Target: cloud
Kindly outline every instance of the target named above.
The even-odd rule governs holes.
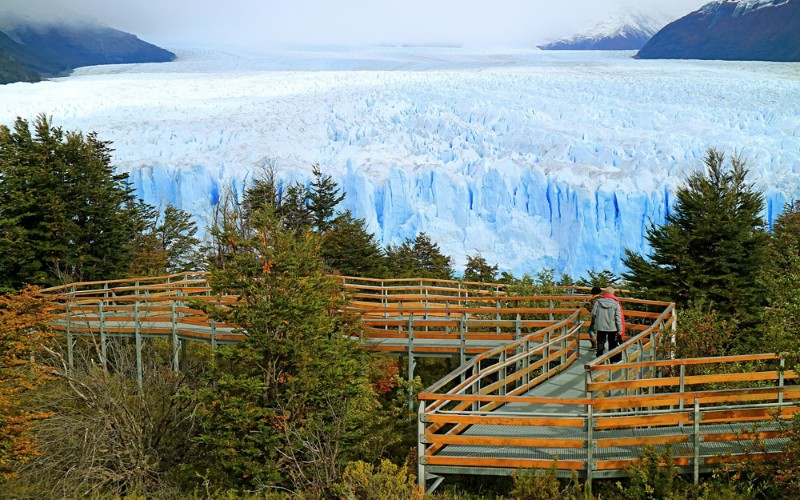
[[[551,38],[568,35],[592,25],[626,3],[640,10],[657,9],[678,17],[704,4],[704,0],[641,0],[635,3],[630,0],[494,0],[407,0],[403,1],[367,0],[341,0],[334,2],[323,0],[140,0],[4,0],[0,9],[47,21],[89,18],[132,33],[146,40],[162,44],[203,45],[230,44],[250,46],[277,43],[296,43],[300,44],[429,43],[488,45],[531,45]]]

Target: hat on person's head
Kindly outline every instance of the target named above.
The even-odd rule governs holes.
[[[590,293],[592,294],[590,295],[597,295],[601,293],[602,291],[602,289],[598,286],[593,286]]]
[[[615,288],[611,286],[608,286],[602,289],[603,294],[604,293],[609,294],[614,294],[616,290],[615,289]]]

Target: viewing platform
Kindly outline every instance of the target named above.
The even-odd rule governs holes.
[[[590,297],[579,287],[553,289],[541,294],[511,297],[501,285],[420,279],[380,280],[341,277],[347,310],[363,317],[364,335],[358,339],[367,349],[405,357],[409,379],[419,357],[447,357],[459,360],[459,367],[418,395],[418,481],[430,492],[450,475],[509,475],[522,469],[556,469],[558,476],[587,479],[623,477],[648,446],[660,451],[670,446],[673,464],[696,479],[723,463],[769,458],[780,452],[787,441],[780,424],[800,410],[800,386],[780,355],[770,353],[710,358],[669,359],[677,319],[674,304],[620,297],[628,325],[628,337],[621,346],[596,358],[585,333],[589,315],[584,306]],[[189,341],[205,342],[215,349],[223,344],[242,341],[248,335],[234,325],[215,322],[198,306],[227,308],[237,306],[237,297],[214,295],[203,273],[186,273],[174,276],[72,284],[43,291],[54,300],[54,328],[66,336],[68,359],[72,364],[77,338],[90,336],[100,344],[98,362],[105,367],[109,342],[115,338],[131,338],[136,346],[138,379],[142,383],[142,343],[149,338],[162,338],[172,345],[171,366],[179,371]],[[618,364],[610,361],[617,353],[623,358]]]

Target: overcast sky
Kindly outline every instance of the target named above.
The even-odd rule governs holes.
[[[366,44],[370,43],[413,44],[503,45],[525,46],[568,35],[587,28],[625,6],[632,6],[642,12],[659,11],[675,19],[695,10],[710,0],[393,0],[20,0],[0,0],[0,11],[16,11],[29,17],[66,19],[87,16],[118,29],[133,33],[146,41],[167,46],[197,45],[202,46],[230,45],[255,46],[278,43],[319,44]]]

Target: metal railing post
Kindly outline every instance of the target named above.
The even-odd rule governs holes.
[[[497,336],[501,334],[501,328],[499,322],[501,319],[501,315],[500,311],[501,307],[500,304],[500,300],[496,300],[495,303],[496,315],[496,321],[498,321],[498,323],[495,328]]]
[[[426,488],[425,465],[425,450],[426,446],[425,441],[425,429],[424,414],[425,406],[423,401],[420,401],[417,413],[417,429],[418,435],[417,458],[417,476],[420,493],[424,493]]]
[[[67,349],[67,359],[70,370],[74,369],[74,354],[73,349],[74,349],[72,332],[71,331],[71,303],[73,296],[69,294],[65,305],[66,309],[66,327]]]
[[[466,321],[463,315],[459,318],[459,329],[460,351],[460,361],[462,365],[466,363],[466,340],[467,342],[466,333]],[[464,374],[462,374],[462,382],[464,379]]]
[[[681,364],[679,367],[679,392],[683,395],[685,388],[685,365]],[[684,399],[682,396],[679,401],[679,410],[684,410]]]
[[[140,319],[139,302],[137,298],[134,303],[134,325],[136,365],[136,369],[137,383],[140,390],[143,390],[143,372],[142,349],[142,343]],[[138,296],[138,288],[136,292]]]
[[[550,375],[550,364],[551,346],[550,342],[551,336],[551,331],[547,331],[544,340],[546,344],[546,347],[544,351],[545,361],[543,365],[543,370],[545,370],[546,377],[549,381]]]
[[[107,360],[107,341],[105,324],[104,305],[103,299],[101,298],[98,303],[98,311],[100,335],[100,357],[101,365],[104,371],[108,371]]]
[[[409,385],[413,380],[414,364],[414,334],[413,313],[409,315],[408,324],[408,346],[407,350],[408,358],[408,379]],[[412,392],[409,392],[409,396],[408,405],[409,411],[413,411],[414,399]]]
[[[507,369],[506,363],[507,355],[507,351],[503,350],[500,354],[499,361],[501,368],[499,374],[500,379],[503,383],[499,388],[499,394],[502,396],[506,395],[507,391],[506,387]]]
[[[593,438],[593,428],[594,424],[593,405],[589,404],[587,407],[586,430],[586,479],[588,492],[591,493],[594,465],[594,448],[595,444]]]
[[[173,370],[177,373],[180,369],[180,362],[179,358],[180,342],[178,336],[177,307],[177,303],[174,299],[171,303],[171,317],[172,329],[171,333],[172,353],[172,360]]]
[[[700,443],[702,438],[700,435],[700,413],[699,398],[694,398],[694,420],[693,425],[694,445],[693,476],[694,484],[699,484],[700,457]]]

